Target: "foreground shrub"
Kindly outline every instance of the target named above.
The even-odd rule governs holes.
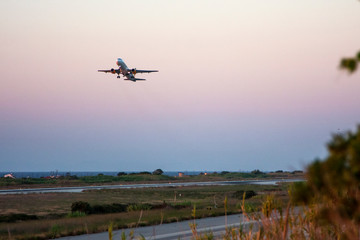
[[[325,226],[322,231],[328,231],[338,238],[345,239],[358,239],[360,226],[360,125],[355,133],[351,132],[333,135],[333,139],[328,144],[329,156],[323,161],[317,160],[308,167],[307,172],[307,182],[294,184],[293,193],[293,199],[294,203],[303,203],[309,205],[315,205],[312,213],[314,214],[313,224],[321,226]]]
[[[334,135],[332,140],[328,144],[329,156],[323,160],[317,160],[308,166],[307,171],[307,182],[299,182],[293,184],[290,190],[291,200],[285,212],[282,208],[278,201],[272,196],[267,196],[263,204],[260,212],[254,212],[245,201],[245,194],[241,205],[239,206],[243,213],[247,221],[238,228],[227,228],[226,232],[220,239],[335,239],[342,239],[346,240],[359,239],[360,233],[360,125],[355,133],[350,132],[343,134]],[[208,239],[203,235],[199,235],[195,229],[191,228],[195,239]],[[304,207],[293,207],[300,203],[304,204]]]

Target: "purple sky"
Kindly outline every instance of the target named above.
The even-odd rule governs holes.
[[[338,70],[338,64],[341,57],[352,56],[360,49],[360,4],[357,0],[311,1],[260,0],[242,1],[166,1],[91,1],[87,0],[69,1],[15,1],[5,0],[0,2],[0,171],[52,171],[56,169],[63,171],[133,171],[161,169],[166,171],[205,170],[290,170],[301,169],[314,158],[326,156],[326,145],[332,134],[354,129],[360,121],[360,74],[349,75]],[[157,73],[136,76],[148,78],[145,82],[133,82],[118,80],[115,75],[98,73],[97,69],[109,69],[116,66],[115,61],[120,56],[128,66],[140,69],[159,69]]]

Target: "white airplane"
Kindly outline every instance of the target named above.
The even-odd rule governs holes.
[[[130,69],[127,66],[121,58],[118,58],[116,62],[116,63],[119,67],[120,68],[116,69],[113,68],[109,70],[98,70],[98,72],[102,72],[116,74],[118,75],[117,78],[120,78],[120,74],[122,74],[124,76],[124,80],[130,80],[134,82],[141,80],[145,80],[147,79],[137,78],[136,79],[135,74],[140,73],[145,73],[158,72],[158,70],[137,70],[136,68]]]

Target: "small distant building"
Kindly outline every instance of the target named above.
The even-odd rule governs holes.
[[[61,177],[60,175],[48,175],[50,176],[46,176],[43,178],[48,179],[57,179]]]
[[[179,172],[178,175],[178,177],[184,177],[186,175],[182,172]]]
[[[10,178],[15,179],[15,175],[14,177],[12,173],[8,173],[10,174],[6,174],[5,173],[4,178]]]
[[[209,174],[207,173],[206,171],[204,174],[205,176]]]

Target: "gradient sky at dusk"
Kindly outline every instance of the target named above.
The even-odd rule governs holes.
[[[269,170],[290,170],[301,169],[314,158],[326,156],[326,145],[332,134],[354,129],[360,122],[360,72],[351,76],[338,70],[338,64],[341,57],[353,56],[360,48],[360,2],[355,0],[316,0],[290,1],[286,0],[172,1],[167,0],[103,1],[78,0],[68,1],[58,0],[18,1],[2,0],[0,7],[0,171],[136,171],[162,169],[166,171],[207,170],[250,171],[254,169]],[[115,61],[120,56],[128,66],[140,69],[159,69],[158,73],[136,75],[148,79],[144,82],[119,81],[115,75],[98,73],[97,69],[109,69],[116,66]]]

